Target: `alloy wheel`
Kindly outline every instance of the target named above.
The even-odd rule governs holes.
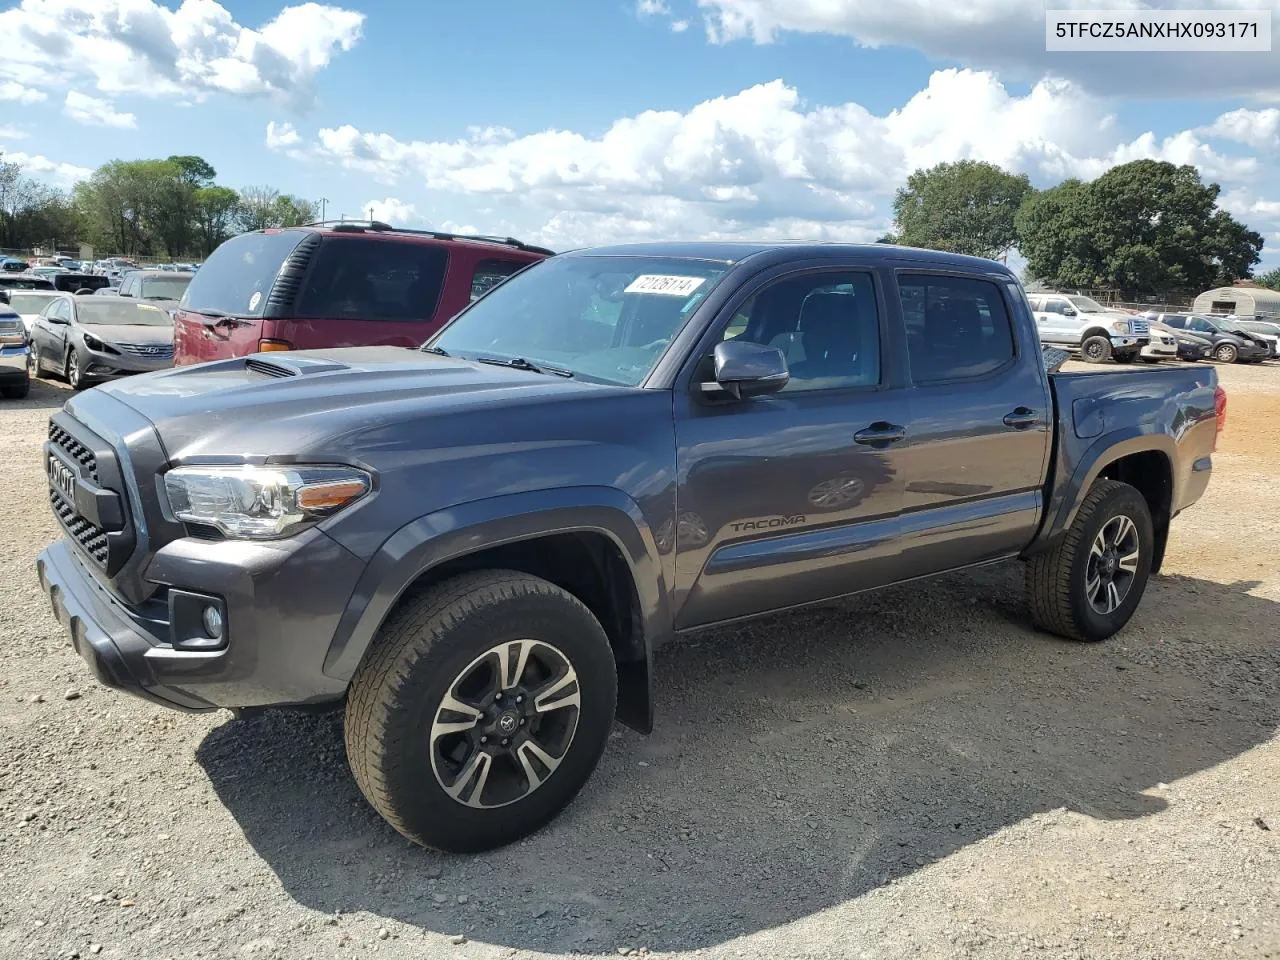
[[[1123,603],[1136,579],[1140,556],[1140,546],[1137,526],[1128,516],[1120,515],[1107,521],[1094,539],[1086,568],[1085,589],[1089,603],[1094,611],[1105,616],[1113,613]]]
[[[484,809],[504,806],[519,801],[543,785],[565,758],[576,733],[581,705],[578,676],[567,656],[554,645],[531,638],[499,643],[476,658],[455,677],[436,712],[429,741],[432,769],[441,788],[454,800],[468,807]]]

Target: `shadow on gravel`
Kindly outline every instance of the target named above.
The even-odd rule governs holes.
[[[521,949],[613,953],[621,945],[676,952],[704,947],[801,918],[870,891],[1037,813],[1064,807],[1100,819],[1138,818],[1165,808],[1157,786],[1222,763],[1272,736],[1280,700],[1280,652],[1273,641],[1278,604],[1246,593],[1257,584],[1222,585],[1178,576],[1156,579],[1134,624],[1107,644],[1079,645],[1036,634],[1025,624],[1020,571],[1006,566],[696,636],[662,653],[656,669],[658,731],[648,739],[620,730],[584,794],[552,826],[518,845],[477,857],[449,857],[411,847],[366,807],[344,765],[340,718],[276,714],[228,724],[209,733],[197,755],[222,800],[292,897],[318,911],[366,911],[438,932]]]

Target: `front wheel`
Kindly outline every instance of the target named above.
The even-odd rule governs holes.
[[[451,578],[404,602],[386,623],[352,681],[345,720],[346,747],[353,774],[364,796],[393,827],[412,842],[451,852],[475,852],[511,843],[546,824],[579,792],[601,757],[612,724],[617,694],[616,666],[606,633],[592,614],[575,596],[540,578],[512,571],[488,571]]]
[[[1238,358],[1238,350],[1233,344],[1227,343],[1221,343],[1214,349],[1213,354],[1214,359],[1222,363],[1234,363]]]
[[[1130,485],[1110,480],[1097,480],[1087,494],[1066,534],[1053,549],[1034,555],[1027,564],[1027,586],[1033,622],[1042,629],[1074,640],[1095,641],[1106,639],[1124,627],[1136,610],[1148,581],[1154,549],[1154,530],[1149,508],[1141,493]]]
[[[41,375],[42,369],[42,362],[40,358],[38,345],[33,342],[29,345],[27,361],[28,378],[37,378]]]
[[[65,379],[74,390],[82,390],[86,385],[81,358],[77,349],[71,348],[66,362]]]
[[[1112,358],[1112,346],[1110,340],[1103,336],[1092,336],[1085,339],[1081,345],[1081,355],[1084,360],[1091,363],[1103,363]]]

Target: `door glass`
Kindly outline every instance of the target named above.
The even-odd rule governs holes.
[[[998,287],[990,282],[971,278],[904,274],[898,278],[908,342],[908,351],[912,380],[918,384],[984,376],[1009,363],[1014,358],[1014,340],[1011,322]]]
[[[473,276],[471,287],[470,300],[476,300],[494,286],[526,265],[518,261],[495,259],[487,259],[479,262],[476,266]]]
[[[740,339],[780,348],[787,360],[791,378],[783,392],[874,386],[880,382],[880,351],[879,316],[872,277],[864,273],[821,274],[778,281],[753,296],[736,311],[726,330],[724,339]]]

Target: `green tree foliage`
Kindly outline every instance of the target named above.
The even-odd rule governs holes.
[[[1280,267],[1278,267],[1260,274],[1255,278],[1256,282],[1263,286],[1271,289],[1280,291]]]
[[[1074,179],[1028,198],[1017,216],[1018,248],[1028,261],[1028,274],[1055,286],[1114,289],[1129,298],[1148,295],[1169,296],[1195,293],[1248,276],[1259,258],[1264,239],[1216,206],[1221,187],[1203,183],[1195,167],[1142,159],[1113,168],[1088,185]]]
[[[73,249],[81,243],[89,243],[102,253],[138,256],[204,257],[236,230],[295,225],[314,220],[315,204],[268,187],[253,187],[241,192],[216,184],[216,170],[200,156],[176,155],[163,160],[113,161],[102,166],[68,195],[23,175],[20,165],[0,161],[0,246],[18,249],[55,246],[60,249]]]
[[[1009,173],[990,163],[965,160],[954,163],[945,163],[911,174],[905,186],[897,191],[893,202],[897,234],[882,239],[907,245],[995,259],[1008,251],[1016,241],[1015,218],[1020,207],[1033,190],[1027,176]]]

